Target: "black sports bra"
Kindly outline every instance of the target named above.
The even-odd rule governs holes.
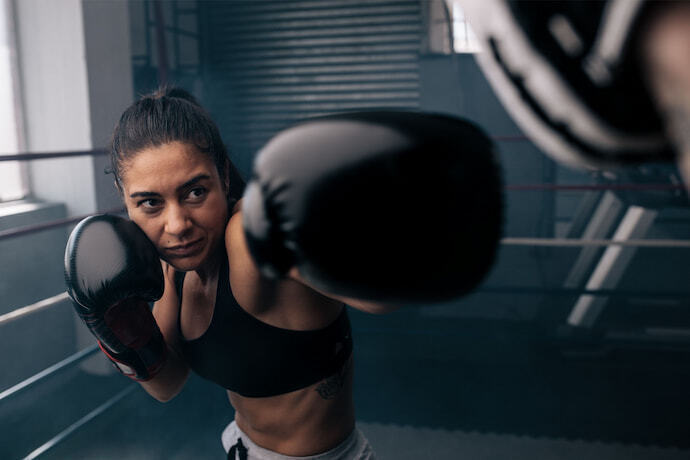
[[[338,372],[351,354],[353,347],[349,320],[345,306],[334,322],[322,329],[303,331],[288,330],[272,326],[259,320],[248,313],[237,303],[230,288],[227,259],[225,257],[219,274],[215,308],[211,322],[205,333],[197,339],[184,340],[178,316],[178,326],[182,343],[182,353],[190,367],[199,375],[243,396],[250,397],[266,397],[290,392],[313,384]],[[184,272],[175,272],[175,286],[181,306]]]

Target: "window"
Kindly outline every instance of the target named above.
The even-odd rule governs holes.
[[[479,41],[470,26],[461,7],[460,0],[431,0],[423,3],[426,7],[428,34],[426,47],[428,52],[432,54],[456,54],[475,53],[480,51]]]
[[[10,0],[0,0],[0,155],[15,154],[19,149],[19,122],[21,114],[16,95],[16,78],[14,54],[14,40],[11,20],[12,16],[11,4]],[[18,161],[0,161],[0,202],[23,198],[27,193],[25,186],[26,181],[23,167]]]
[[[475,34],[472,30],[458,1],[456,0],[447,0],[449,12],[452,19],[453,41],[453,48],[455,53],[475,53],[481,50],[478,40]]]

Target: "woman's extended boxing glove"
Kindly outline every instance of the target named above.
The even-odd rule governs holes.
[[[256,156],[251,180],[245,191],[242,209],[244,228],[251,254],[264,274],[271,276],[283,276],[295,266],[304,280],[327,293],[374,301],[412,303],[448,300],[472,290],[485,276],[493,262],[501,233],[503,204],[500,172],[491,140],[474,124],[454,117],[413,112],[384,111],[347,113],[312,119],[278,133]]]

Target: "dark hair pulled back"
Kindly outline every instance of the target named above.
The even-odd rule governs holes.
[[[110,145],[110,170],[115,176],[116,185],[122,190],[122,174],[123,162],[145,149],[159,146],[176,141],[190,144],[196,146],[200,152],[208,155],[214,163],[221,179],[225,177],[226,168],[229,168],[230,182],[229,196],[237,200],[241,196],[244,182],[227,156],[227,151],[216,125],[207,112],[190,93],[183,89],[175,87],[164,87],[142,97],[125,110],[115,128]]]

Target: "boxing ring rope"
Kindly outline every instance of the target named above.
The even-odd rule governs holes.
[[[80,362],[96,353],[99,349],[97,344],[93,344],[54,364],[5,390],[0,393],[0,403],[14,396],[35,384],[46,379],[62,370]],[[136,388],[136,384],[131,384],[54,437],[30,453],[25,459],[35,459],[59,443],[76,430],[111,407]],[[0,316],[0,327],[13,321],[44,310],[70,299],[66,291],[56,295],[22,307]],[[106,149],[93,149],[95,150],[56,152],[34,153],[25,153],[9,155],[0,155],[0,161],[27,161],[53,159],[69,157],[96,156],[102,156],[108,153]],[[0,231],[0,241],[7,239],[77,223],[92,214],[88,214],[31,225],[8,230]],[[104,213],[121,213],[125,210],[121,207],[105,210]]]
[[[548,184],[523,184],[507,185],[503,188],[508,191],[605,191],[609,190],[618,191],[683,191],[687,188],[680,184],[645,183],[639,184],[630,183],[610,184]]]
[[[133,382],[105,402],[74,423],[26,456],[23,460],[30,460],[35,459],[60,443],[74,432],[93,419],[103,413],[130,393],[138,386]]]
[[[65,157],[96,156],[101,156],[109,154],[108,149],[100,148],[98,149],[70,151],[52,152],[43,152],[29,153],[27,152],[15,154],[0,154],[0,161],[30,161],[46,159],[53,159]],[[493,136],[492,139],[498,142],[519,142],[529,140],[524,136]]]
[[[16,394],[34,384],[73,364],[83,360],[95,353],[99,348],[97,344],[90,345],[92,346],[87,347],[57,363],[52,365],[32,376],[5,390],[0,393],[0,403],[4,400]]]
[[[584,295],[617,298],[633,298],[640,299],[644,298],[655,299],[675,299],[690,296],[690,290],[684,291],[666,291],[661,292],[637,290],[603,289],[572,288],[556,287],[551,288],[547,287],[523,286],[485,286],[477,288],[474,292],[479,293],[491,294],[524,295],[568,296],[573,297]]]
[[[0,315],[0,326],[40,311],[58,304],[69,299],[67,292],[64,292],[57,295],[47,298],[26,306],[18,308],[6,314]]]
[[[606,289],[547,288],[543,287],[511,286],[491,287],[479,287],[475,292],[482,293],[540,294],[565,296],[586,295],[592,295],[612,297],[678,297],[688,295],[690,292],[681,291],[677,292],[667,292],[625,291]],[[0,326],[51,307],[69,299],[68,293],[64,292],[57,295],[23,307],[18,308],[10,312],[0,316]],[[664,243],[674,240],[632,240],[611,243],[610,240],[591,240],[593,246],[605,246],[614,245],[618,243],[622,246],[629,246],[663,248],[690,248],[690,241],[677,241],[683,245],[669,245]],[[543,244],[535,243],[531,241],[536,239],[525,238],[526,241],[508,242],[507,245],[559,247],[570,246],[557,241],[552,244],[548,241]],[[635,241],[650,241],[658,244],[644,245],[638,245]],[[587,245],[590,241],[586,241],[582,244],[578,244],[576,239],[571,246],[578,247]],[[3,393],[0,393],[0,402],[3,398]],[[515,238],[510,240],[524,240]]]
[[[77,223],[85,218],[95,214],[109,213],[116,214],[123,213],[125,210],[121,206],[96,213],[92,213],[55,220],[39,224],[29,225],[8,230],[0,231],[0,240],[11,238],[50,229]]]
[[[541,238],[519,237],[507,237],[500,240],[502,246],[558,247],[606,247],[613,246],[628,247],[651,248],[680,249],[690,249],[690,240],[656,239],[634,239],[628,240],[596,239]],[[64,292],[29,305],[21,307],[0,316],[0,326],[53,306],[69,298],[66,292]],[[0,240],[77,222],[92,214],[54,221],[39,225],[23,227],[15,230],[0,232]],[[604,295],[597,290],[580,293]],[[122,212],[121,207],[105,212]]]
[[[690,248],[690,240],[655,240],[649,239],[617,240],[605,239],[591,240],[558,238],[526,238],[509,237],[501,239],[500,244],[504,246],[568,247],[603,247],[614,246],[658,248]],[[552,184],[521,184],[507,185],[503,187],[508,191],[578,191],[609,190],[636,190],[640,191],[659,190],[685,190],[684,186],[676,184],[651,184],[570,184],[566,185]],[[0,241],[7,239],[76,223],[93,214],[88,214],[0,231]],[[53,158],[104,155],[108,153],[106,149],[94,149],[92,150],[37,153],[26,153],[7,155],[0,155],[0,161],[27,161]],[[57,295],[20,308],[0,316],[0,326],[57,304],[68,298],[65,292]],[[493,136],[494,140],[502,142],[518,142],[527,140],[526,136]],[[99,212],[102,213],[121,213],[125,210],[120,207]]]
[[[0,161],[29,161],[45,159],[52,159],[66,157],[93,156],[100,156],[108,154],[108,151],[104,149],[93,149],[91,150],[70,151],[56,152],[46,152],[28,153],[10,154],[0,155]]]
[[[582,247],[597,246],[601,247],[616,246],[631,247],[654,248],[690,248],[690,240],[666,239],[632,239],[626,240],[604,239],[586,239],[564,238],[552,238],[509,237],[501,239],[501,245],[508,246],[527,246],[550,247]]]

